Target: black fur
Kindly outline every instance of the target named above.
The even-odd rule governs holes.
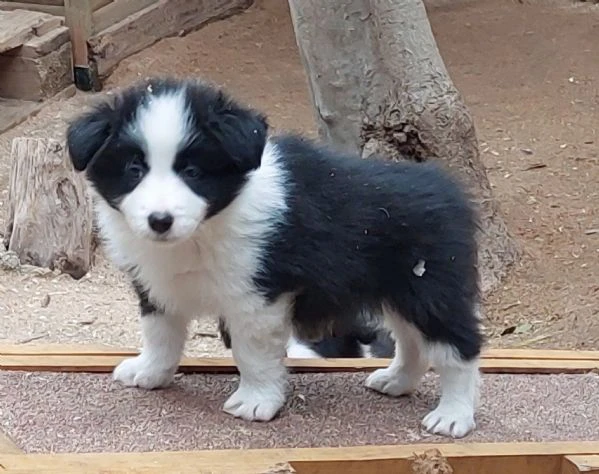
[[[154,314],[158,312],[157,306],[149,300],[149,295],[147,290],[136,280],[132,278],[132,284],[136,294],[138,296],[140,312],[141,316],[145,316],[149,314]]]
[[[297,291],[293,320],[299,339],[317,340],[330,335],[342,336],[355,325],[356,315],[380,315],[384,303],[418,328],[428,341],[448,343],[456,347],[463,359],[470,360],[479,355],[482,341],[475,312],[479,296],[476,234],[478,227],[477,215],[468,197],[454,180],[435,163],[392,162],[375,159],[362,160],[293,136],[285,136],[274,139],[281,156],[281,162],[288,173],[289,212],[265,248],[263,269],[255,279],[256,283],[268,297],[274,299],[283,293]],[[425,273],[418,277],[413,271],[421,259],[425,262]]]
[[[363,358],[365,355],[362,345],[367,346],[372,357],[383,358],[392,358],[395,352],[395,344],[388,331],[382,328],[377,328],[361,327],[358,332],[355,332],[341,336],[326,336],[320,340],[315,342],[306,341],[305,344],[320,356],[326,358]],[[231,349],[232,345],[231,337],[223,318],[219,318],[218,323],[218,329],[222,342],[227,349]]]

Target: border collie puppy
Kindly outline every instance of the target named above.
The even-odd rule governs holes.
[[[317,341],[301,340],[293,335],[289,338],[286,349],[287,357],[292,358],[390,358],[394,357],[395,345],[389,331],[384,328],[373,328],[369,326],[361,325],[341,336],[329,335]],[[218,325],[221,340],[227,349],[231,349],[231,337],[223,318],[219,318]]]
[[[170,384],[183,354],[189,319],[206,314],[224,318],[232,341],[232,352],[240,373],[240,384],[222,407],[227,413],[248,420],[270,421],[285,404],[288,386],[284,357],[291,333],[301,340],[317,341],[327,336],[348,334],[359,319],[380,317],[392,331],[396,344],[395,356],[388,368],[376,370],[366,379],[366,387],[394,397],[412,392],[431,365],[440,375],[441,393],[439,405],[423,419],[423,426],[431,432],[460,438],[474,429],[481,343],[478,315],[479,291],[476,232],[478,228],[477,214],[463,189],[435,163],[391,162],[380,159],[362,159],[292,135],[270,136],[266,117],[206,83],[171,79],[154,79],[125,90],[74,120],[66,132],[73,168],[85,172],[97,199],[98,222],[108,251],[115,263],[130,274],[140,300],[143,347],[139,356],[124,361],[114,370],[114,378],[126,385],[152,389]]]

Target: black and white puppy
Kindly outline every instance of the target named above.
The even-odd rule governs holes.
[[[84,171],[97,197],[98,222],[108,251],[115,263],[130,273],[140,299],[143,348],[139,356],[124,361],[114,370],[114,378],[126,385],[152,389],[170,384],[182,355],[189,319],[204,315],[223,317],[232,340],[232,351],[241,376],[239,386],[224,404],[224,411],[247,420],[272,420],[286,401],[288,381],[283,359],[291,332],[301,339],[317,341],[328,335],[342,336],[359,318],[382,317],[397,341],[395,356],[388,368],[374,371],[365,382],[371,389],[396,397],[413,391],[431,364],[440,375],[441,393],[439,405],[422,420],[430,432],[461,438],[473,429],[482,339],[478,322],[479,284],[477,269],[477,216],[467,195],[453,179],[433,163],[394,163],[378,159],[364,160],[292,135],[270,136],[265,117],[203,82],[156,79],[131,87],[71,122],[66,138],[75,170]]]

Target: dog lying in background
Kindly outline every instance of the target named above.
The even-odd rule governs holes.
[[[189,320],[202,315],[222,314],[240,374],[239,386],[224,404],[225,412],[247,420],[267,421],[275,417],[287,399],[288,383],[284,359],[291,334],[302,342],[351,335],[357,318],[382,319],[397,342],[392,364],[367,376],[367,387],[393,397],[412,393],[431,364],[440,376],[441,394],[439,405],[422,420],[429,432],[461,438],[475,427],[474,413],[478,386],[478,361],[482,343],[478,316],[479,288],[476,235],[478,220],[470,200],[457,182],[435,163],[391,162],[376,158],[365,160],[292,134],[271,135],[265,117],[214,87],[198,81],[155,79],[130,87],[92,108],[68,125],[67,140],[73,167],[84,173],[94,193],[101,235],[112,261],[129,274],[140,301],[143,347],[139,356],[125,360],[114,370],[114,378],[126,385],[152,389],[170,385],[183,353]]]

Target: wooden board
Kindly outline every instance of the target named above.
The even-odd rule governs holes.
[[[35,116],[44,107],[45,103],[37,101],[29,101],[14,99],[8,99],[0,98],[0,134],[20,124],[29,118]],[[69,86],[54,96],[53,99],[65,99],[75,94],[75,90],[74,86]]]
[[[0,343],[0,355],[115,355],[132,356],[138,353],[137,349],[129,348],[115,347],[102,344],[63,344],[59,343],[33,344],[22,344]],[[566,360],[584,360],[599,361],[599,351],[561,350],[531,349],[501,349],[489,348],[483,352],[482,359],[501,359]]]
[[[48,472],[65,474],[80,473],[159,473],[172,472],[175,465],[177,473],[247,474],[295,472],[299,474],[396,474],[412,472],[413,457],[437,449],[447,460],[455,474],[570,474],[578,472],[571,470],[566,458],[575,460],[592,459],[599,453],[599,442],[556,442],[552,443],[472,443],[400,445],[394,446],[367,446],[343,448],[321,448],[195,451],[187,452],[105,453],[73,454],[30,454],[20,455],[0,454],[0,465],[5,473]],[[283,465],[293,469],[284,470]]]
[[[198,28],[208,22],[228,16],[243,10],[251,5],[252,0],[158,0],[149,6],[129,16],[124,20],[97,33],[89,39],[90,51],[90,56],[97,65],[98,75],[103,78],[112,71],[121,60],[151,45],[162,38],[176,35],[183,31],[189,31]]]
[[[26,2],[33,5],[51,5],[58,6],[63,5],[64,1],[62,0],[33,0],[29,2]],[[23,3],[13,0],[6,0],[10,3]]]
[[[592,474],[599,474],[599,455],[571,455],[565,457],[561,474],[579,474],[583,473]]]
[[[119,22],[124,20],[131,15],[155,3],[158,0],[137,0],[133,1],[129,0],[115,0],[94,12],[92,16],[93,32],[97,33],[115,25]]]
[[[43,106],[43,104],[39,102],[14,99],[5,99],[0,97],[0,134],[21,123],[29,117],[36,115],[40,111]]]
[[[63,90],[72,83],[71,52],[71,45],[68,41],[57,49],[39,58],[0,55],[0,69],[2,73],[2,80],[0,80],[0,97],[38,101],[48,98]]]
[[[35,36],[41,36],[62,24],[62,19],[57,17],[37,12],[25,10],[4,11],[0,10],[0,53],[22,46],[26,42]]]
[[[44,345],[39,346],[0,345],[0,370],[79,372],[108,373],[125,358],[136,355],[138,351],[100,346],[89,347],[73,345],[69,346]],[[575,358],[575,352],[563,354],[560,359],[559,351],[553,359],[547,351],[527,351],[514,354],[511,350],[496,350],[482,356],[481,369],[485,373],[540,374],[563,373],[586,373],[599,370],[599,353],[588,351]],[[287,359],[287,366],[294,372],[367,372],[389,365],[389,359]],[[183,357],[179,370],[186,373],[236,373],[237,369],[232,358],[203,358]]]
[[[3,54],[6,56],[18,56],[24,58],[40,58],[54,51],[59,49],[69,41],[69,32],[68,27],[62,25],[41,36],[36,36],[25,42],[21,47],[8,51]]]
[[[23,452],[18,447],[7,435],[0,431],[0,455],[5,454],[19,454]],[[1,466],[0,469],[1,471]]]
[[[55,16],[64,16],[64,7],[61,5],[53,5],[40,3],[26,2],[15,2],[11,0],[6,1],[0,1],[0,10],[10,11],[15,10],[27,10],[32,12],[36,12],[43,13]]]

